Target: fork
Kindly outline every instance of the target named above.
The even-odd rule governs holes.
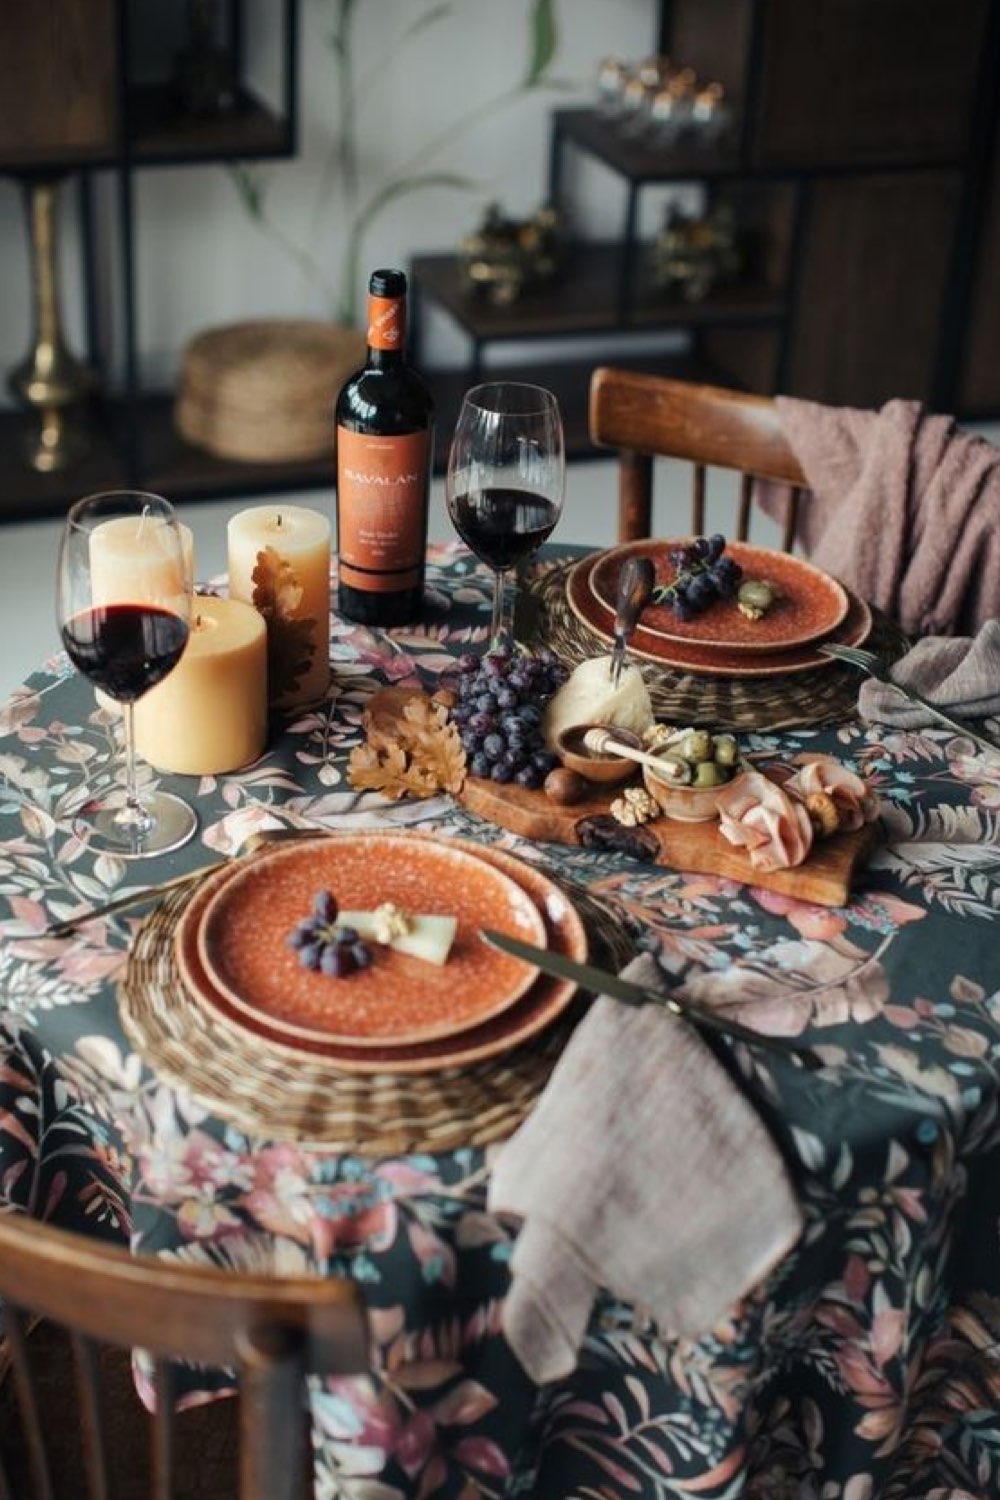
[[[981,735],[965,721],[952,715],[927,699],[913,688],[895,681],[891,675],[890,666],[884,657],[864,649],[828,643],[819,645],[819,651],[823,654],[842,661],[893,687],[910,701],[919,705],[955,732],[971,739],[984,753],[995,756],[1000,755],[1000,746]]]

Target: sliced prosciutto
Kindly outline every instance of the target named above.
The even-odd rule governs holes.
[[[718,798],[721,834],[731,843],[746,848],[752,867],[763,872],[795,866],[805,861],[813,842],[813,827],[804,804],[756,770],[737,778]]]

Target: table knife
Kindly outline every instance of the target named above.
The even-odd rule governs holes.
[[[481,929],[480,936],[491,946],[531,964],[553,977],[574,982],[586,990],[598,994],[606,994],[631,1005],[656,1004],[697,1026],[734,1040],[792,1057],[811,1069],[824,1066],[811,1049],[788,1038],[766,1035],[689,1000],[642,986],[588,964],[583,964],[551,950],[541,948],[493,929]]]

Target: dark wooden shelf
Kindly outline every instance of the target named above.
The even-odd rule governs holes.
[[[667,145],[657,143],[652,136],[632,136],[625,132],[621,121],[593,109],[566,109],[553,112],[555,131],[627,179],[637,184],[711,178],[732,175],[743,170],[737,148],[732,144],[720,147],[692,142]]]
[[[551,283],[526,292],[510,306],[499,307],[464,286],[458,258],[451,255],[417,256],[411,263],[411,282],[416,293],[448,312],[470,337],[480,342],[545,337],[568,337],[610,332],[699,327],[721,323],[754,323],[781,319],[786,311],[784,295],[761,283],[738,283],[716,290],[700,302],[687,302],[652,288],[643,257],[638,255],[633,293],[623,317],[619,309],[618,295],[621,246],[579,243],[570,250],[565,267]]]
[[[259,464],[218,458],[185,442],[174,429],[171,394],[144,395],[136,407],[142,471],[137,483],[180,503],[310,489],[327,490],[332,501],[334,486],[333,454],[306,462]],[[29,419],[19,412],[0,412],[0,523],[62,516],[73,501],[88,493],[131,484],[123,456],[114,438],[123,420],[123,409],[112,405],[94,418],[89,449],[78,463],[56,475],[37,475],[25,462],[23,445]],[[590,377],[596,361],[590,358],[552,362],[527,361],[486,370],[482,378],[509,378],[541,384],[556,392],[563,410],[568,458],[579,460],[600,456],[587,437],[587,405]],[[436,403],[435,471],[442,474],[462,397],[470,382],[467,369],[424,372]],[[684,354],[654,357],[629,357],[628,366],[695,380],[733,380],[717,366]]]
[[[204,119],[189,119],[177,117],[168,85],[156,85],[134,90],[129,96],[128,109],[131,160],[136,164],[160,165],[289,155],[295,146],[290,121],[276,114],[247,91],[238,91],[234,107],[223,115]]]

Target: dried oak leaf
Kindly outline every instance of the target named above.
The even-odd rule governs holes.
[[[303,590],[291,565],[275,548],[268,546],[258,552],[252,575],[252,603],[267,621],[267,659],[269,695],[275,701],[295,690],[310,669],[317,650],[317,621],[312,617],[296,618],[294,613],[301,605]]]
[[[396,687],[381,690],[375,697],[365,717],[367,744],[350,754],[347,780],[357,790],[378,790],[395,799],[404,795],[427,797],[442,791],[458,793],[465,779],[466,759],[456,727],[450,722],[446,708],[432,703],[423,693]]]
[[[348,781],[355,790],[380,792],[395,801],[407,796],[421,798],[432,796],[439,789],[432,775],[425,769],[411,763],[400,745],[391,745],[380,751],[366,745],[353,748],[350,754],[348,766]]]

